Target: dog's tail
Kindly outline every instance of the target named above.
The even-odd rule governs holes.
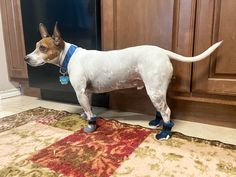
[[[211,54],[214,50],[220,46],[223,41],[219,41],[221,42],[218,42],[213,45],[207,49],[207,50],[200,54],[196,56],[192,57],[186,57],[175,53],[167,50],[165,50],[166,54],[171,58],[179,61],[186,62],[193,62],[201,60],[205,58]]]

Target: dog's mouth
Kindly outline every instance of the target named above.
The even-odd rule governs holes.
[[[45,64],[45,62],[42,62],[38,64],[29,62],[28,60],[26,63],[31,66],[34,67],[41,66]]]

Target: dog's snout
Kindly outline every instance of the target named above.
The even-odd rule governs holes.
[[[25,56],[24,59],[27,63],[28,62],[30,58],[29,56]]]

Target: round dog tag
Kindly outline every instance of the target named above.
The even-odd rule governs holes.
[[[64,85],[68,84],[69,80],[69,77],[67,76],[60,76],[59,79],[61,84]]]

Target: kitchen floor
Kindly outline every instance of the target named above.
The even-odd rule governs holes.
[[[41,106],[42,107],[54,109],[59,110],[65,110],[69,112],[78,113],[83,113],[82,109],[79,105],[73,104],[69,104],[57,102],[42,100],[38,98],[34,97],[24,96],[19,96],[10,98],[0,100],[0,118],[10,115],[18,113],[23,111]],[[236,144],[236,129],[229,128],[210,125],[192,122],[180,120],[174,120],[175,124],[173,131],[177,131],[189,136],[193,136],[202,138],[206,139],[217,140],[221,141],[225,143]],[[115,119],[127,123],[139,125],[147,127],[149,121],[155,116],[146,115],[130,112],[121,112],[108,109],[104,108],[94,107],[93,109],[95,114],[102,117],[110,119]]]

